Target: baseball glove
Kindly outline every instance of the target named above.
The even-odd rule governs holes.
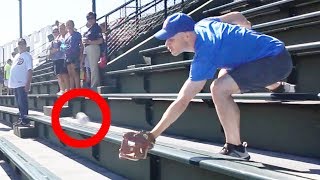
[[[146,159],[148,151],[153,148],[153,147],[155,143],[155,139],[153,135],[151,133],[143,131],[138,131],[140,132],[129,132],[124,134],[123,136],[123,140],[121,144],[121,146],[119,150],[119,158],[121,159],[125,159],[135,161],[142,159]]]

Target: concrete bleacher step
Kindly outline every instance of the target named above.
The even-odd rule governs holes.
[[[133,64],[135,65],[131,65],[127,66],[127,69],[131,69],[135,68],[148,66],[150,64]]]
[[[5,133],[1,133],[0,142],[0,150],[3,155],[10,163],[14,164],[20,173],[22,179],[50,180],[59,179],[95,179],[99,180],[106,179],[126,179],[113,173],[108,170],[74,154],[64,150],[60,147],[54,145],[40,139],[22,139],[15,136],[10,131]],[[1,123],[0,126],[5,127]]]
[[[299,15],[319,10],[320,8],[320,1],[318,0],[307,1],[303,0],[282,0],[268,1],[265,3],[255,6],[250,6],[250,2],[246,0],[242,1],[238,1],[203,11],[203,13],[206,17],[213,16],[217,16],[223,14],[233,11],[240,11],[252,24],[256,24],[265,22],[272,21]]]
[[[56,79],[52,80],[36,82],[31,83],[31,93],[34,94],[56,94],[59,90],[58,81],[59,80]]]
[[[29,126],[13,126],[14,133],[17,137],[24,138],[33,138],[37,137],[38,133],[37,135],[37,129],[34,125],[34,123],[33,123]]]
[[[48,81],[56,79],[56,77],[54,73],[55,72],[47,72],[49,73],[44,73],[37,75],[33,75],[32,80],[32,82],[35,82]]]
[[[192,139],[170,136],[161,136],[157,139],[155,147],[151,150],[148,159],[135,162],[127,161],[118,159],[118,152],[114,149],[118,149],[121,142],[123,133],[137,130],[120,127],[112,126],[102,142],[100,142],[99,159],[101,163],[105,161],[112,161],[113,165],[104,164],[113,168],[116,173],[119,171],[131,179],[145,179],[141,177],[148,176],[149,168],[152,168],[155,174],[158,174],[160,179],[182,179],[183,177],[187,179],[235,179],[307,179],[315,179],[320,178],[320,173],[316,170],[320,168],[320,160],[313,158],[308,158],[280,153],[267,151],[263,151],[249,148],[249,152],[252,158],[249,162],[239,159],[217,154],[223,145],[196,141]],[[83,124],[76,122],[71,118],[62,118],[60,121],[61,125],[65,131],[89,136],[94,135],[99,129],[102,124],[90,122]],[[138,169],[144,167],[144,174],[130,174],[130,171],[124,172],[122,170],[134,165]],[[50,120],[46,117],[30,116],[30,118],[40,123],[50,126]],[[57,142],[52,135],[46,140]],[[81,154],[88,157],[91,151]],[[156,178],[151,175],[151,179]]]
[[[34,76],[39,75],[44,73],[48,73],[52,71],[53,69],[53,67],[46,67],[48,68],[43,68],[33,71],[33,74]]]
[[[100,86],[97,88],[97,92],[100,94],[105,93],[110,93],[117,92],[117,90],[116,86]]]
[[[60,117],[65,117],[72,116],[72,111],[70,107],[68,106],[62,106],[60,114]],[[44,115],[49,116],[53,115],[52,114],[52,112],[53,106],[45,106],[44,105],[43,110]]]
[[[15,173],[13,168],[12,167],[11,168],[9,163],[3,160],[0,160],[0,174],[1,180],[7,180],[18,179],[18,177],[17,173]],[[3,159],[2,157],[1,159]]]
[[[243,94],[234,94],[233,96],[241,111],[241,134],[246,140],[251,142],[251,146],[262,149],[313,157],[320,157],[319,151],[320,147],[315,137],[314,139],[315,134],[319,134],[319,122],[316,120],[320,118],[318,110],[320,103],[318,94],[310,94],[288,93],[281,94],[263,93],[245,93]],[[135,94],[131,93],[126,94],[121,93],[117,94],[102,94],[111,108],[113,124],[138,128],[149,129],[155,126],[162,116],[168,106],[177,98],[178,94],[162,93],[140,93]],[[182,136],[214,142],[224,142],[224,136],[220,129],[220,124],[211,97],[211,93],[199,93],[192,101],[186,110],[172,126],[168,128],[167,133]],[[91,115],[98,119],[102,117],[94,114]],[[93,112],[98,110],[88,105]],[[308,139],[308,144],[304,143],[305,139]],[[125,115],[123,112],[124,108],[126,111]],[[294,133],[299,130],[299,134]]]

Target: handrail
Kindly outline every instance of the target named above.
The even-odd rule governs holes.
[[[129,4],[137,0],[131,0],[127,2],[115,9],[106,14],[101,17],[97,19],[97,21],[105,17],[110,15],[119,10],[123,8]]]
[[[138,4],[138,0],[136,0],[136,10],[132,12],[128,15],[123,18],[116,19],[115,21],[109,21],[109,16],[123,8],[128,8],[126,6],[135,1],[130,1],[107,14],[99,18],[99,20],[105,17],[105,33],[107,41],[108,51],[108,55],[111,56],[115,54],[116,52],[130,44],[133,39],[136,39],[147,30],[151,29],[157,26],[162,21],[158,20],[160,19],[164,20],[170,12],[178,11],[191,4],[193,4],[191,0],[186,1],[184,0],[177,1],[159,0],[152,0],[143,5]],[[161,3],[165,3],[161,8],[157,8]],[[147,21],[153,22],[148,24],[144,24],[143,22],[149,22]],[[169,6],[168,3],[173,3],[173,5]],[[155,7],[154,12],[151,8]],[[153,11],[152,14],[148,12]],[[117,22],[118,19],[121,22]],[[146,16],[142,15],[146,14]]]

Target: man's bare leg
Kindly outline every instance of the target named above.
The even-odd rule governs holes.
[[[216,109],[219,118],[224,130],[226,138],[226,142],[232,144],[237,145],[241,145],[240,134],[240,111],[237,104],[234,101],[231,95],[235,93],[239,93],[240,91],[238,86],[234,80],[229,75],[224,73],[226,75],[223,75],[214,81],[211,85],[210,90],[211,88],[211,93]]]

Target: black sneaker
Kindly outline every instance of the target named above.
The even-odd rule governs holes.
[[[279,86],[276,88],[272,90],[269,90],[273,93],[295,93],[295,85],[284,82],[281,82]]]
[[[248,153],[246,149],[247,145],[246,141],[245,143],[244,141],[243,144],[237,146],[232,144],[226,143],[220,152],[220,154],[226,155],[234,157],[243,159],[248,160],[250,159],[250,155]]]
[[[18,121],[12,123],[14,127],[15,125],[16,127],[16,125],[21,123],[22,122],[20,118]]]

